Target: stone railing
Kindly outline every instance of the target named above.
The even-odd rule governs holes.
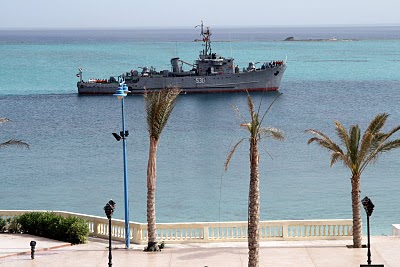
[[[392,224],[392,235],[395,236],[400,236],[400,224]]]
[[[352,219],[344,219],[342,220],[299,220],[265,221],[260,221],[260,241],[277,240],[323,240],[352,239]],[[158,223],[157,228],[159,241],[164,241],[168,243],[217,242],[232,242],[247,241],[247,222],[239,221],[235,222],[204,222],[182,223]],[[77,216],[87,221],[91,236],[102,238],[108,238],[108,218],[61,211],[54,211],[54,213],[67,217],[72,216]],[[142,244],[147,244],[147,224],[130,222],[130,227],[131,243]],[[123,241],[125,236],[124,221],[117,219],[112,219],[112,239]],[[32,212],[32,210],[0,210],[0,217],[8,218],[28,212]]]

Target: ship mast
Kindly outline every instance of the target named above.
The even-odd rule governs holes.
[[[211,55],[212,52],[211,47],[211,42],[210,38],[211,34],[210,27],[204,27],[203,22],[204,21],[201,21],[201,25],[197,25],[196,27],[201,26],[201,34],[199,34],[203,37],[202,39],[205,44],[205,50],[203,50],[203,55]]]

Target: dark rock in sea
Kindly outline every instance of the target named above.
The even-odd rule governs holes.
[[[293,37],[289,37],[284,40],[285,41],[291,41],[308,42],[317,42],[334,41],[357,41],[357,39],[338,39],[333,37],[329,38],[321,39],[296,39]]]

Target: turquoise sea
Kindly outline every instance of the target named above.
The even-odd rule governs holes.
[[[124,215],[122,143],[116,142],[111,133],[121,131],[121,106],[114,96],[77,96],[77,67],[83,67],[83,78],[104,78],[144,66],[168,69],[170,58],[178,56],[188,62],[196,60],[202,43],[192,41],[200,36],[197,28],[186,29],[84,30],[0,31],[0,117],[10,118],[13,122],[0,124],[0,142],[13,138],[22,139],[31,145],[30,149],[5,148],[0,150],[1,167],[0,178],[0,209],[31,209],[62,210],[104,216],[103,206],[111,197],[117,204],[115,216],[122,219]],[[376,114],[386,112],[390,114],[386,130],[400,124],[400,27],[341,27],[337,28],[317,28],[213,29],[213,52],[232,57],[241,68],[252,62],[287,59],[288,66],[279,91],[283,94],[274,105],[265,123],[284,130],[287,137],[285,141],[263,140],[260,165],[262,220],[351,218],[350,172],[339,163],[330,169],[328,153],[315,145],[306,145],[310,136],[303,131],[312,127],[334,136],[334,120],[338,120],[347,126],[357,122],[363,129]],[[233,158],[228,171],[224,173],[224,163],[230,147],[247,134],[239,128],[241,121],[231,106],[237,106],[247,116],[246,93],[228,94],[181,95],[160,141],[157,166],[157,222],[215,221],[247,220],[247,205],[249,174],[249,143],[242,143]],[[372,235],[387,235],[391,233],[391,224],[400,223],[400,198],[399,189],[400,151],[394,151],[380,157],[377,163],[368,167],[362,176],[362,197],[369,196],[375,205],[375,210],[371,218]],[[142,96],[127,96],[126,101],[126,124],[130,134],[127,144],[130,210],[130,221],[146,222],[146,172],[148,152],[148,139]],[[253,95],[256,105],[260,100],[265,108],[278,93],[258,93]],[[290,36],[300,39],[336,38],[349,40],[316,42],[311,41],[287,42],[281,41]]]

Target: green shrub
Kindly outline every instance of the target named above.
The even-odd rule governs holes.
[[[52,212],[42,212],[39,217],[38,220],[38,224],[37,226],[39,231],[39,235],[45,237],[49,238],[62,240],[62,236],[60,239],[59,235],[58,226],[63,218],[63,217]]]
[[[40,229],[39,225],[41,214],[40,212],[29,212],[31,213],[26,213],[19,216],[19,222],[21,225],[22,231],[33,235],[40,235]]]
[[[19,216],[15,216],[10,218],[9,217],[6,221],[7,223],[6,227],[9,233],[20,233],[21,231],[21,226],[19,222]]]
[[[87,240],[89,233],[89,228],[87,222],[77,217],[70,217],[68,221],[66,222],[71,225],[70,226],[67,231],[66,233],[68,234],[68,239],[64,241],[66,241],[72,243],[85,243]]]
[[[22,231],[33,235],[37,235],[49,238],[67,242],[75,244],[84,243],[86,242],[89,234],[89,229],[88,225],[86,221],[78,217],[74,216],[66,218],[53,212],[29,212],[31,213],[26,213],[20,216],[18,220],[21,226]]]
[[[0,232],[4,232],[6,229],[7,222],[6,221],[4,218],[0,217]]]

